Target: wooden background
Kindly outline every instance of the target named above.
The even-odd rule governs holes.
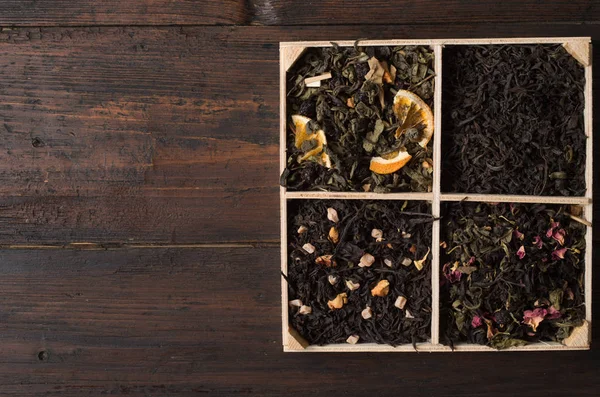
[[[0,0],[0,396],[85,396],[108,395],[149,396],[328,396],[337,395],[508,396],[597,396],[600,385],[600,349],[596,343],[590,352],[422,354],[282,354],[280,329],[278,157],[278,42],[296,40],[558,36],[589,36],[600,40],[600,4],[590,0],[555,0],[387,1],[175,0]],[[594,84],[594,96],[600,99],[599,84]],[[600,234],[596,229],[595,248],[597,253]],[[595,111],[597,132],[600,114]],[[600,337],[595,326],[594,341]]]

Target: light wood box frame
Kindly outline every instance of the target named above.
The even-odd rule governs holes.
[[[584,288],[585,292],[586,318],[584,325],[575,329],[565,344],[540,342],[519,347],[510,348],[503,351],[586,350],[590,348],[592,315],[592,186],[593,172],[592,155],[593,151],[592,136],[592,63],[590,37],[555,37],[549,38],[442,39],[426,40],[367,40],[359,42],[361,46],[423,45],[432,47],[435,55],[435,73],[433,157],[434,162],[433,189],[432,193],[398,193],[384,194],[353,192],[288,192],[284,187],[280,187],[281,223],[281,272],[287,275],[287,201],[293,199],[361,199],[390,200],[421,200],[431,202],[433,216],[439,216],[441,202],[453,201],[538,203],[579,205],[583,207],[583,217],[588,223],[586,235],[585,272]],[[441,161],[441,129],[442,50],[445,45],[471,45],[476,44],[562,44],[568,52],[585,67],[585,90],[584,127],[587,138],[586,157],[586,194],[582,197],[464,194],[445,194],[440,191]],[[453,351],[494,352],[499,351],[489,347],[471,344],[458,344],[452,349],[439,343],[439,253],[440,221],[433,223],[432,246],[432,324],[430,341],[417,344],[416,349],[410,344],[394,347],[382,344],[332,344],[323,346],[309,345],[288,323],[288,288],[286,280],[282,277],[282,331],[284,352],[449,352]],[[280,174],[286,168],[286,72],[308,47],[329,47],[332,43],[321,41],[309,42],[280,42]],[[355,41],[335,41],[341,46],[352,46]]]

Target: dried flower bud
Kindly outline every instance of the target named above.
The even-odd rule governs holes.
[[[526,254],[524,246],[521,246],[518,250],[516,254],[519,258],[519,259],[523,259],[524,258]]]
[[[412,319],[414,319],[414,317],[411,312],[407,309],[406,311],[405,309],[405,318]]]
[[[302,226],[299,227],[297,232],[299,233],[297,234],[302,234],[308,231],[308,228],[307,227],[302,225]]]
[[[332,257],[332,255],[323,255],[316,258],[315,263],[319,265],[323,265],[327,267],[329,267],[336,266],[336,262],[331,259]]]
[[[552,258],[553,260],[564,259],[567,250],[566,246],[565,248],[558,249],[552,252]]]
[[[332,243],[337,244],[339,240],[339,234],[336,228],[335,227],[331,227],[331,228],[329,231],[329,239]]]
[[[339,218],[337,212],[334,208],[327,208],[327,216],[329,220],[335,223],[339,222]]]
[[[370,267],[374,263],[375,259],[373,256],[367,253],[365,253],[361,258],[359,263],[358,266],[361,267]]]
[[[378,242],[383,240],[383,234],[382,230],[378,229],[373,229],[371,233],[371,236],[377,240],[375,241],[379,241]]]
[[[359,288],[360,286],[360,284],[359,283],[355,283],[351,280],[346,280],[346,284],[347,288],[351,291],[353,291]]]
[[[338,278],[337,277],[333,275],[329,275],[328,278],[328,282],[332,285],[336,284],[338,280]]]
[[[389,292],[389,282],[386,280],[380,280],[375,287],[371,289],[371,292],[372,296],[376,296],[385,297]]]
[[[312,313],[312,309],[310,306],[302,305],[299,310],[298,313],[304,315],[310,314]]]
[[[513,233],[514,237],[519,240],[524,240],[525,235],[517,230],[516,228]]]
[[[422,259],[414,261],[415,266],[420,272],[423,268],[424,262],[425,262],[430,252],[430,249],[428,248],[427,252]]]
[[[303,250],[307,252],[309,254],[311,254],[315,252],[315,248],[312,244],[308,243],[307,243],[302,246]]]
[[[558,229],[552,236],[552,238],[558,242],[561,246],[564,245],[565,240],[564,240],[566,233],[564,229]]]
[[[364,319],[368,319],[372,317],[372,311],[370,307],[368,305],[363,311],[362,309],[361,315],[363,318]]]
[[[412,260],[410,258],[406,257],[404,257],[401,262],[402,265],[405,266],[410,266],[412,264]]]
[[[332,300],[328,301],[327,305],[331,310],[340,309],[342,308],[345,303],[347,303],[347,294],[345,293],[340,293]]]
[[[303,304],[301,300],[299,299],[294,299],[296,300],[289,301],[289,305],[292,306],[297,307],[301,307]]]
[[[385,258],[387,259],[384,259],[384,264],[389,267],[391,268],[393,266],[393,262],[389,259]]]
[[[398,296],[394,304],[394,306],[400,309],[404,309],[405,306],[407,302],[407,299],[403,296]]]
[[[356,344],[358,341],[360,337],[357,335],[352,335],[347,338],[346,342],[350,344]]]
[[[533,245],[537,247],[539,249],[541,249],[543,245],[543,242],[540,236],[539,235],[535,235],[533,239]]]

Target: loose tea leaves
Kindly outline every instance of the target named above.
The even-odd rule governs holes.
[[[430,205],[422,202],[331,200],[304,200],[289,202],[288,245],[288,272],[287,277],[290,305],[290,325],[312,344],[346,343],[349,338],[356,343],[378,343],[395,345],[425,341],[430,338],[431,314],[431,261],[428,254],[431,243],[431,231],[433,219],[430,213]],[[332,227],[337,231],[338,242],[329,238]],[[310,307],[310,311],[300,312],[302,306]],[[315,251],[305,249],[309,244]],[[415,263],[421,260],[420,267]]]
[[[478,343],[500,349],[540,341],[560,341],[568,337],[573,328],[582,324],[585,317],[584,294],[584,262],[586,226],[570,218],[568,211],[570,207],[551,205],[453,203],[443,206],[441,274],[440,286],[442,339],[443,343],[452,345],[458,342]]]
[[[485,46],[447,46],[444,51],[442,160],[442,190],[447,192],[505,194],[580,196],[585,192],[585,178],[586,138],[583,119],[585,78],[583,67],[559,45],[489,45]]]
[[[309,48],[287,73],[287,124],[290,128],[287,140],[287,167],[279,182],[290,190],[360,191],[384,192],[413,191],[425,192],[432,190],[432,145],[430,141],[433,130],[433,51],[425,46],[371,47],[341,47],[333,43],[331,48]],[[331,78],[320,80],[318,88],[305,83],[315,76],[322,76],[330,72]]]

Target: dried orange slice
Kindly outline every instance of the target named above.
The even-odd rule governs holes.
[[[420,133],[418,144],[425,149],[433,134],[434,126],[433,113],[427,104],[417,95],[412,92],[405,90],[399,90],[394,98],[393,110],[396,115],[400,125],[395,134],[397,139],[410,128],[417,128]]]
[[[390,174],[397,171],[409,162],[412,157],[409,153],[404,150],[399,150],[380,157],[375,157],[371,159],[370,166],[370,170],[378,174]]]
[[[295,140],[295,145],[297,148],[301,148],[304,142],[313,140],[316,141],[316,146],[297,158],[299,163],[313,158],[318,163],[328,168],[331,168],[331,160],[328,154],[324,152],[324,146],[328,144],[323,130],[319,130],[314,133],[307,133],[307,127],[311,119],[305,116],[299,115],[292,115],[292,120],[294,124]]]

